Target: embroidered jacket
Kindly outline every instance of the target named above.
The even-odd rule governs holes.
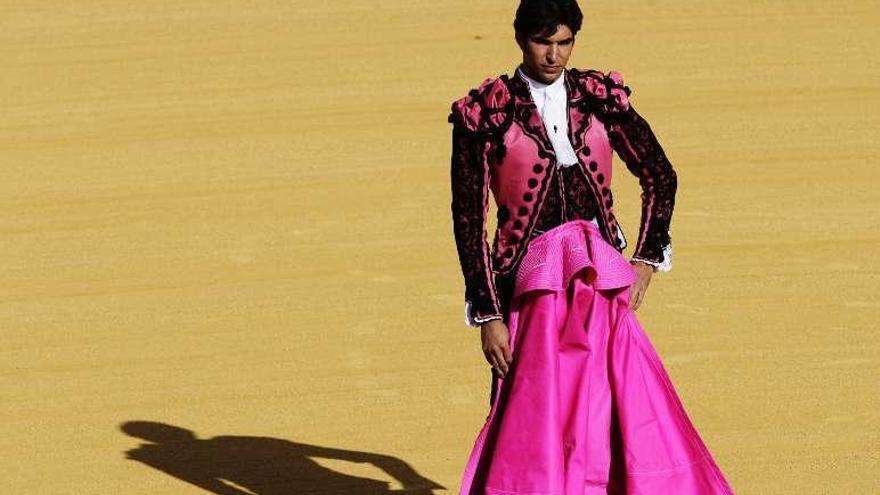
[[[495,285],[495,275],[512,272],[524,254],[548,195],[550,180],[557,170],[555,154],[542,120],[530,95],[527,83],[517,74],[488,79],[452,105],[448,121],[453,124],[452,137],[451,178],[453,231],[465,284],[465,321],[472,326],[503,316]],[[613,196],[610,188],[612,173],[612,152],[616,152],[640,183],[642,204],[640,229],[632,259],[642,261],[664,271],[671,269],[671,241],[669,232],[677,185],[676,173],[648,124],[629,102],[630,88],[624,85],[621,75],[613,70],[605,74],[596,70],[565,69],[564,76],[568,99],[569,137],[578,159],[577,167],[599,211],[591,211],[605,240],[621,251],[628,245],[613,211]],[[497,207],[497,226],[490,251],[486,230],[490,189]]]

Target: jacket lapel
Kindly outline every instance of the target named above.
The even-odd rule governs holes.
[[[507,78],[508,86],[514,102],[515,121],[519,123],[525,134],[534,140],[538,146],[538,153],[541,158],[551,158],[555,165],[556,159],[555,153],[540,114],[531,96],[527,82],[521,78],[517,70],[513,70],[513,77]]]
[[[586,131],[590,126],[592,121],[591,116],[590,103],[577,79],[578,69],[567,69],[565,72],[565,81],[568,98],[568,124],[569,138],[575,150],[579,161],[581,157],[578,152],[584,146],[583,137]]]

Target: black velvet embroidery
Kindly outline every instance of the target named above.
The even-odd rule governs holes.
[[[669,230],[674,207],[677,184],[677,175],[647,121],[630,106],[629,110],[618,118],[610,119],[607,126],[610,143],[618,155],[622,158],[630,172],[638,178],[641,189],[642,206],[639,239],[632,256],[656,262],[663,262],[663,249],[671,242]]]
[[[531,238],[571,220],[578,219],[591,220],[596,216],[597,212],[594,194],[582,172],[576,165],[567,167],[561,167],[551,172],[550,182],[544,203],[535,224],[535,229],[532,233]]]
[[[501,314],[496,295],[491,267],[489,246],[486,237],[484,221],[487,214],[488,185],[485,179],[485,170],[481,156],[484,143],[478,136],[455,127],[452,134],[451,181],[453,228],[460,264],[465,283],[465,298],[473,304],[472,310],[475,317],[483,317]]]
[[[596,198],[587,183],[580,169],[575,166],[565,168],[561,169],[565,178],[564,189],[566,196],[566,219],[581,219],[590,220],[596,216],[597,210],[595,202]]]

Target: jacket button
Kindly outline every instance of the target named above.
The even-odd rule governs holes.
[[[533,170],[535,173],[539,173],[543,171],[543,166],[540,164],[536,164],[533,166]]]
[[[498,209],[498,211],[497,216],[500,223],[503,223],[507,221],[509,217],[509,211],[507,207],[503,205],[501,205]]]
[[[511,234],[509,237],[510,241],[515,244],[515,243],[519,242],[520,238],[519,236],[515,234]]]
[[[528,209],[525,207],[520,207],[518,210],[518,215],[521,216],[527,216],[528,214]]]
[[[597,170],[598,166],[597,162],[595,161],[590,161],[589,165],[589,169],[594,172]]]
[[[523,195],[523,200],[527,202],[531,202],[533,199],[533,195],[530,193],[528,192]]]
[[[507,258],[511,258],[513,255],[513,250],[512,248],[508,248],[504,253],[504,257]]]
[[[527,183],[530,188],[535,188],[538,184],[538,183],[537,179],[533,178],[530,178]]]
[[[610,192],[608,188],[606,187],[602,187],[601,192],[602,196],[608,196]]]
[[[604,175],[600,173],[597,176],[597,182],[600,184],[604,183]]]
[[[513,228],[519,230],[523,229],[523,225],[522,221],[518,220],[515,220],[513,223]]]
[[[589,147],[588,146],[584,146],[583,149],[583,154],[585,155],[589,155],[591,151]]]

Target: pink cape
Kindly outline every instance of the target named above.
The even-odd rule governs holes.
[[[517,272],[508,323],[513,361],[507,378],[496,380],[495,399],[473,447],[462,477],[460,495],[695,495],[734,494],[690,420],[656,352],[629,305],[630,287],[637,277],[631,264],[603,238],[594,223],[576,219],[551,229],[532,240]]]

